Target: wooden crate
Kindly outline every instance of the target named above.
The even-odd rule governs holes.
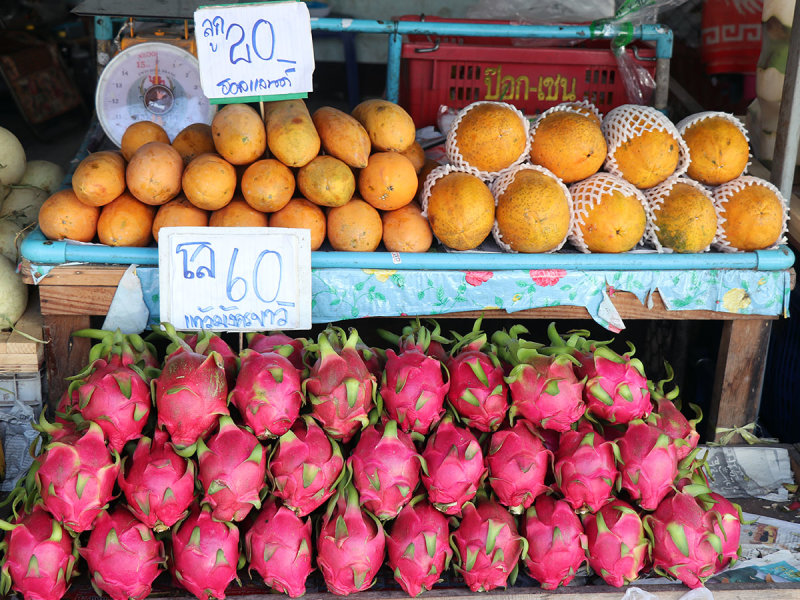
[[[31,294],[26,311],[16,324],[16,331],[0,332],[0,372],[30,373],[39,371],[43,363],[44,351],[44,344],[26,338],[21,332],[41,340],[43,321],[37,296]]]

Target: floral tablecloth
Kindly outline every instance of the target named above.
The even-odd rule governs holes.
[[[593,319],[608,329],[619,330],[625,327],[611,300],[615,293],[622,291],[634,293],[644,305],[648,305],[652,293],[657,290],[670,310],[708,310],[732,313],[788,316],[790,277],[789,271],[715,270],[668,271],[568,271],[564,270],[430,271],[332,268],[312,270],[312,319],[316,324],[355,318],[449,313],[472,310],[503,309],[511,313],[525,309],[563,305],[586,307]],[[158,268],[142,267],[137,270],[151,322],[158,322]]]

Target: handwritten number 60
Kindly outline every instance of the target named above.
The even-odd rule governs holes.
[[[265,303],[274,302],[279,293],[282,270],[282,258],[279,253],[271,250],[264,250],[257,256],[253,269],[252,277],[253,289],[258,299]],[[233,302],[240,302],[247,294],[249,286],[245,278],[233,275],[239,249],[235,248],[232,253],[229,265],[226,286],[226,297]],[[266,297],[262,292],[259,282],[259,276],[263,262],[268,276],[267,288],[272,288],[272,297]],[[236,290],[241,290],[241,294],[235,294]]]

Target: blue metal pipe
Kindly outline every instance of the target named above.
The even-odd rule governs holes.
[[[400,70],[402,47],[402,35],[395,33],[389,35],[387,64],[386,87],[386,99],[391,102],[399,103],[399,92]]]
[[[786,270],[794,264],[794,255],[788,247],[783,246],[775,250],[763,250],[747,253],[657,254],[591,254],[569,253],[547,254],[492,254],[490,261],[484,253],[408,253],[400,254],[400,263],[395,263],[393,254],[385,252],[311,252],[312,268],[360,268],[402,270],[492,270],[566,269],[590,271],[595,270],[676,270],[749,269],[767,271]],[[35,264],[57,264],[69,262],[158,265],[158,250],[153,247],[146,248],[91,246],[47,240],[38,228],[22,242],[21,254]]]

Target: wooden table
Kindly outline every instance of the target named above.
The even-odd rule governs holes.
[[[703,310],[669,311],[656,291],[652,308],[646,308],[632,293],[620,292],[614,295],[612,300],[622,319],[695,320],[722,320],[723,326],[710,412],[706,417],[708,439],[716,437],[717,428],[739,427],[754,421],[758,415],[771,323],[776,317],[736,314]],[[121,265],[56,265],[38,285],[45,338],[49,340],[45,350],[49,389],[49,402],[54,405],[67,387],[63,377],[79,372],[86,364],[91,340],[70,337],[72,331],[90,326],[90,316],[107,314],[119,282],[127,267]],[[510,314],[500,310],[483,312],[485,318],[544,319],[590,319],[588,311],[582,307],[559,306],[525,310]],[[458,317],[474,318],[480,315],[474,311],[435,316],[439,318]],[[33,283],[29,261],[23,261],[22,273],[26,283]]]

